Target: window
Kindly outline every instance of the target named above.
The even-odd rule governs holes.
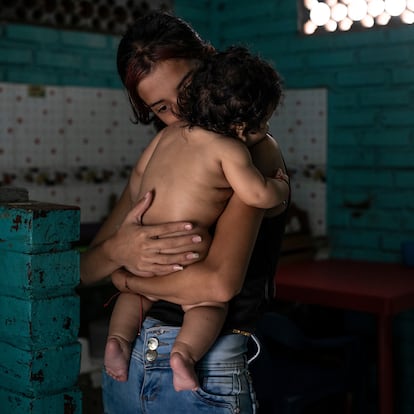
[[[315,33],[325,32],[346,31],[358,29],[368,29],[377,26],[381,26],[401,24],[414,24],[414,0],[327,0],[323,1],[313,0],[300,0],[300,4],[301,18],[300,17],[301,31],[306,35],[311,35]]]

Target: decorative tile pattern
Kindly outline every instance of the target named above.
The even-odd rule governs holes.
[[[67,87],[34,87],[30,85],[3,83],[0,87],[0,185],[13,185],[27,188],[31,199],[58,203],[78,205],[82,210],[81,222],[93,222],[101,220],[108,212],[111,195],[118,196],[126,182],[126,178],[142,151],[155,134],[154,128],[148,126],[136,125],[132,123],[130,104],[124,92],[116,89]]]
[[[312,233],[317,236],[326,234],[326,164],[327,142],[327,91],[323,89],[292,89],[285,91],[285,97],[278,113],[274,115],[270,123],[270,130],[281,146],[291,176],[292,190],[292,200],[301,208],[308,211]]]
[[[156,132],[152,127],[132,124],[131,119],[131,110],[125,91],[114,89],[47,86],[43,87],[8,83],[0,83],[0,185],[12,185],[28,188],[31,199],[80,206],[82,223],[99,221],[107,215],[113,198],[119,196],[125,184],[131,168]],[[293,200],[299,207],[308,210],[313,234],[322,235],[326,233],[325,200],[326,186],[325,182],[327,137],[327,94],[325,89],[311,90],[287,90],[285,100],[279,112],[271,120],[271,131],[281,145],[292,178]]]

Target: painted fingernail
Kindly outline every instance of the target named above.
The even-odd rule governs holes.
[[[195,259],[199,258],[199,254],[195,252],[188,254],[186,256],[187,259]]]
[[[179,271],[184,269],[183,266],[179,265],[173,265],[173,270],[175,271]]]
[[[191,224],[187,224],[183,227],[187,230],[191,230],[193,227]]]
[[[199,236],[196,236],[192,237],[192,242],[197,243],[201,242],[202,240],[203,239]]]

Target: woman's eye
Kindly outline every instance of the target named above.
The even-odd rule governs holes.
[[[163,105],[157,108],[157,113],[163,113],[167,111],[168,110],[168,106],[167,105]]]

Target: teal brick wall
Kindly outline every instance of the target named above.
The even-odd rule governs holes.
[[[48,28],[27,25],[9,24],[2,24],[0,28],[0,81],[7,82],[69,86],[104,87],[121,88],[116,69],[116,54],[119,38],[114,36],[82,32],[64,31]]]
[[[328,232],[334,257],[397,262],[401,260],[400,247],[402,241],[414,239],[414,204],[413,200],[414,174],[414,58],[414,31],[412,26],[385,28],[357,32],[337,33],[306,37],[298,33],[296,1],[286,0],[256,0],[253,5],[249,0],[234,2],[227,0],[209,2],[209,12],[205,13],[207,6],[194,7],[189,0],[175,1],[177,12],[199,29],[198,24],[201,19],[200,31],[203,36],[215,40],[215,46],[220,47],[242,42],[272,61],[284,77],[286,88],[327,88],[329,100],[328,117],[328,193],[327,198]],[[212,24],[211,18],[219,19],[214,24],[219,27],[219,35],[209,36],[208,29]]]

